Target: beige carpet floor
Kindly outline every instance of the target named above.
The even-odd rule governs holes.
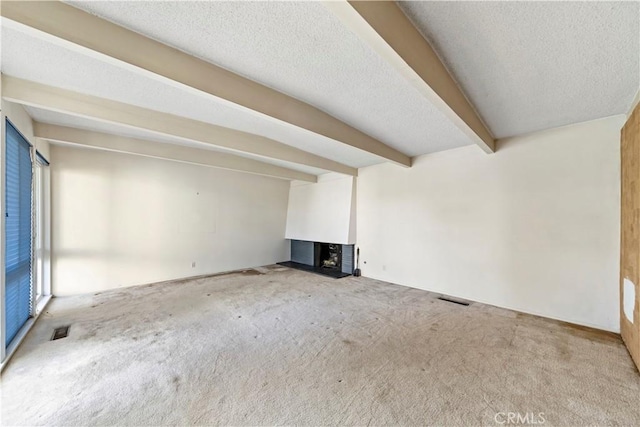
[[[334,279],[274,266],[244,272],[116,290],[95,294],[54,299],[2,374],[1,413],[3,425],[441,425],[508,425],[508,413],[520,414],[520,421],[548,425],[640,425],[640,378],[618,336],[474,303],[466,307],[438,300],[436,294],[362,278]],[[68,338],[50,341],[53,327],[71,324]]]

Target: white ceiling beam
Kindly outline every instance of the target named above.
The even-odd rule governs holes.
[[[357,169],[307,152],[264,137],[211,124],[114,101],[62,89],[3,75],[2,80],[2,97],[12,102],[58,112],[146,130],[151,132],[209,144],[218,147],[317,168],[353,176],[357,176]]]
[[[399,72],[460,129],[487,153],[495,152],[495,140],[475,110],[430,45],[394,1],[340,1],[324,1],[325,6],[335,14],[338,18]]]
[[[9,1],[3,3],[0,12],[3,17],[139,68],[179,83],[285,122],[368,152],[404,166],[411,166],[410,157],[386,145],[380,141],[352,127],[315,107],[270,88],[110,22],[58,1]]]
[[[43,123],[34,122],[34,136],[55,143],[59,143],[148,157],[242,172],[290,180],[297,180],[315,183],[318,178],[314,175],[254,160],[231,154],[164,143],[155,142],[134,138],[118,136],[105,133]]]

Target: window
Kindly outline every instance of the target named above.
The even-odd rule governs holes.
[[[32,169],[31,146],[8,120],[6,121],[5,182],[5,298],[5,347],[9,345],[32,314]]]
[[[5,306],[4,339],[3,358],[6,350],[14,349],[18,339],[25,331],[25,325],[46,303],[50,294],[49,275],[50,262],[49,249],[49,164],[7,119],[5,125],[5,150],[3,158],[5,175],[5,197],[4,204],[5,226],[4,230],[5,246],[5,274],[4,300]]]

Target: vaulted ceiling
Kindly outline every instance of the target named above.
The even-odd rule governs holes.
[[[8,99],[25,104],[35,121],[116,135],[230,154],[311,175],[332,171],[346,172],[389,160],[408,167],[410,157],[476,143],[489,153],[494,139],[626,112],[640,84],[640,3],[520,2],[401,2],[400,9],[391,5],[307,2],[215,2],[73,1],[69,6],[50,4],[38,9],[2,7],[2,75],[17,78],[14,91],[2,91]],[[93,105],[105,100],[139,108],[128,111],[145,119],[134,120],[97,109],[67,108],[67,104],[31,92],[61,90],[54,94],[71,99],[87,95],[82,105]],[[196,63],[160,48],[140,49],[149,38],[193,57]],[[220,80],[228,72],[241,95],[228,94]],[[61,25],[69,9],[91,13],[73,16],[71,27]],[[90,41],[92,25],[104,36],[113,34],[113,39]],[[136,33],[122,35],[99,22],[113,23]],[[185,131],[174,132],[151,119],[179,124]],[[402,44],[418,34],[422,43]],[[208,63],[223,69],[209,74]],[[235,137],[248,143],[235,147]],[[199,133],[190,132],[190,126],[200,129]]]

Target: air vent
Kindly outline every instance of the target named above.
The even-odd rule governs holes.
[[[460,305],[464,306],[468,306],[471,304],[468,302],[466,302],[452,299],[447,297],[441,296],[437,299],[444,301]]]
[[[51,338],[51,340],[55,340],[67,337],[70,326],[62,326],[64,327],[55,328],[53,334]]]

